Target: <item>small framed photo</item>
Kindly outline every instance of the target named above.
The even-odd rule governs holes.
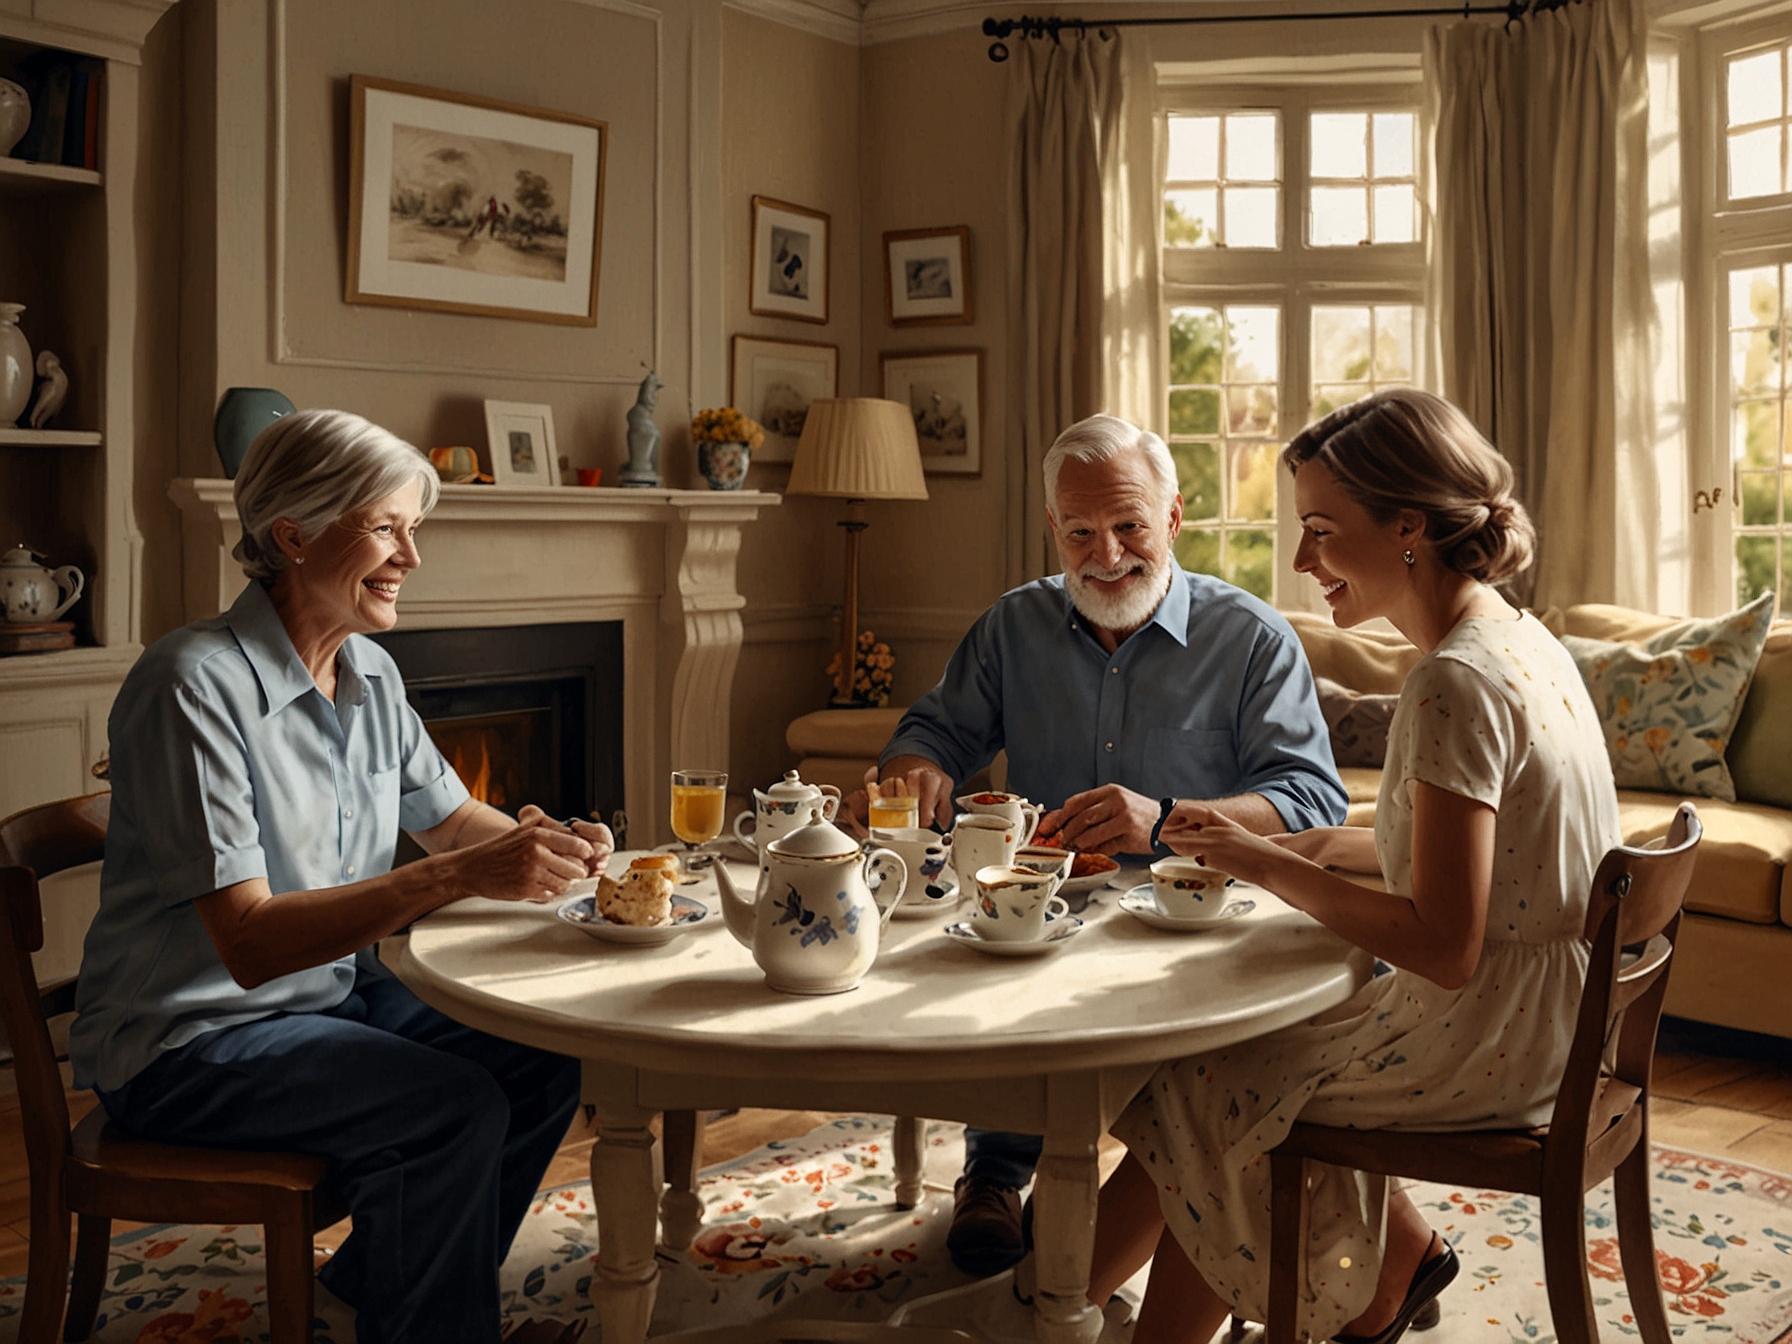
[[[351,78],[350,198],[345,295],[346,302],[479,314],[585,326],[596,325],[605,170],[609,151],[607,123],[579,115],[356,75]]]
[[[975,319],[971,289],[970,230],[965,225],[951,228],[889,232],[884,234],[886,253],[886,303],[888,319],[893,326],[912,326],[969,324]]]
[[[980,350],[884,353],[881,357],[883,397],[910,407],[915,423],[924,469],[929,474],[978,475],[981,469],[981,413],[984,353]]]
[[[558,486],[560,477],[552,411],[549,405],[486,400],[484,406],[491,473],[497,485],[506,487],[549,488]]]
[[[838,347],[829,344],[771,340],[735,334],[732,340],[731,404],[759,423],[765,431],[765,442],[753,455],[753,462],[792,462],[811,401],[835,397],[838,391]]]
[[[750,310],[753,314],[785,317],[826,324],[829,312],[829,215],[757,195],[752,198],[753,216]]]

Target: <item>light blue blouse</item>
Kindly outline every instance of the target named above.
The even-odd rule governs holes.
[[[275,895],[373,878],[390,870],[399,828],[415,833],[441,823],[470,796],[407,702],[397,667],[377,643],[352,635],[339,652],[335,703],[322,694],[301,661],[264,587],[251,581],[226,614],[178,630],[148,648],[124,682],[109,719],[113,798],[98,912],[86,940],[70,1048],[77,1086],[119,1089],[157,1056],[206,1032],[283,1012],[317,1011],[342,1002],[355,980],[357,959],[352,955],[245,990],[231,978],[192,903],[196,898],[241,881],[264,877]]]
[[[1342,823],[1347,805],[1307,661],[1292,627],[1274,609],[1232,585],[1178,568],[1152,620],[1108,654],[1066,596],[1061,574],[1007,592],[979,618],[953,655],[939,684],[913,704],[882,755],[922,754],[961,782],[1006,749],[1007,787],[1053,809],[1073,794],[1113,782],[1153,798],[1212,799],[1255,791],[1272,803],[1289,831]]]

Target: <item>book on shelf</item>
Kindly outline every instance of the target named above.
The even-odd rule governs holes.
[[[89,169],[97,169],[99,98],[104,62],[93,58],[81,58],[74,63],[69,94],[68,112],[63,140],[61,163],[67,166]]]
[[[65,139],[75,62],[60,53],[45,52],[21,72],[32,103],[31,120],[24,135],[13,150],[12,157],[43,163],[61,164]]]

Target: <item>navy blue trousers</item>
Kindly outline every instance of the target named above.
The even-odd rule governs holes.
[[[985,1130],[966,1126],[964,1175],[985,1179],[1016,1190],[1024,1188],[1032,1179],[1043,1148],[1043,1139],[1039,1136]]]
[[[207,1033],[163,1055],[119,1090],[99,1093],[108,1115],[141,1137],[174,1143],[301,1152],[329,1157],[353,1218],[353,1233],[318,1276],[329,1290],[356,1309],[359,1344],[496,1344],[500,1330],[498,1271],[578,1105],[580,1068],[575,1061],[486,1035],[428,1008],[397,980],[363,974],[345,1001],[326,1012],[285,1014]]]

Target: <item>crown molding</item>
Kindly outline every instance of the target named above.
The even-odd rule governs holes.
[[[954,31],[978,29],[986,16],[1004,7],[983,0],[867,0],[864,13],[864,45],[870,45]],[[1092,7],[1098,7],[1104,0],[1090,0]]]
[[[863,16],[859,0],[723,0],[724,7],[748,13],[835,41],[857,47],[865,43]]]
[[[140,64],[140,50],[151,28],[177,0],[30,0],[25,6],[7,6],[12,11],[0,17],[0,34],[20,40],[58,46],[131,64]]]

